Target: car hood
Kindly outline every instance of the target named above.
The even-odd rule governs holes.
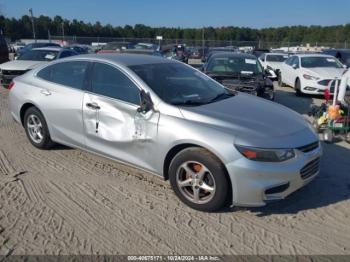
[[[305,68],[305,73],[309,74],[316,77],[320,77],[322,79],[328,79],[341,78],[343,73],[345,70],[346,69],[340,68],[321,67],[320,67],[318,68]]]
[[[220,129],[225,132],[233,135],[235,144],[265,148],[293,148],[301,146],[317,141],[318,138],[313,130],[303,117],[295,112],[279,104],[239,92],[236,96],[210,104],[194,107],[181,107],[180,109],[184,117],[189,120],[202,123]]]
[[[280,69],[283,63],[284,62],[266,62],[266,66],[267,65],[273,68],[274,70],[279,69]]]
[[[22,60],[14,60],[12,61],[11,61],[1,64],[0,67],[3,70],[25,70],[32,69],[44,63],[48,63],[44,61],[40,61]]]

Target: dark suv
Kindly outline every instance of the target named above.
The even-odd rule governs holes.
[[[5,39],[3,35],[1,33],[0,36],[0,64],[5,62],[9,61],[9,53],[7,44]]]
[[[327,49],[322,51],[324,54],[331,55],[335,57],[342,63],[348,67],[350,67],[350,49]]]

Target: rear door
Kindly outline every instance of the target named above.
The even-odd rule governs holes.
[[[86,146],[91,150],[98,153],[143,167],[153,171],[154,160],[150,152],[154,151],[155,142],[159,117],[159,113],[151,111],[145,114],[136,112],[140,105],[140,88],[119,68],[111,64],[99,62],[95,62],[92,68],[92,72],[90,78],[90,91],[85,93],[83,104],[83,117],[86,140]]]
[[[81,147],[85,144],[83,132],[82,109],[83,100],[85,91],[84,90],[87,84],[86,79],[86,73],[88,70],[89,62],[85,61],[70,61],[68,62],[56,63],[43,69],[37,73],[38,83],[38,95],[39,103],[49,126],[51,136],[54,141]]]

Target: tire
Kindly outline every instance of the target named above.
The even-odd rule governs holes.
[[[284,85],[283,80],[282,82],[282,77],[281,72],[279,72],[278,77],[278,83],[279,87],[283,87]]]
[[[295,85],[294,90],[295,88],[295,95],[298,96],[302,96],[301,88],[301,84],[299,79],[296,79]]]
[[[323,140],[327,143],[333,143],[334,141],[334,134],[332,130],[327,129],[323,131]]]
[[[26,110],[24,117],[24,126],[26,134],[28,138],[32,145],[38,148],[43,149],[50,149],[54,144],[50,136],[46,121],[44,117],[40,111],[35,107],[31,107]]]
[[[170,183],[175,193],[181,201],[192,208],[200,211],[211,212],[219,210],[225,206],[230,195],[230,185],[225,167],[218,158],[203,148],[193,147],[182,150],[176,155],[171,162],[169,169],[169,173]]]

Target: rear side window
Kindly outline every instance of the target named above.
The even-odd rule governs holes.
[[[46,67],[37,73],[37,77],[38,77],[51,82],[67,86],[78,89],[83,89],[83,85],[85,77],[85,73],[88,67],[89,62],[83,61],[73,61],[67,62],[59,63]]]
[[[130,103],[140,105],[139,90],[133,82],[123,73],[116,68],[106,64],[100,63],[95,63],[93,69],[91,80],[92,91],[97,94],[124,101]]]

